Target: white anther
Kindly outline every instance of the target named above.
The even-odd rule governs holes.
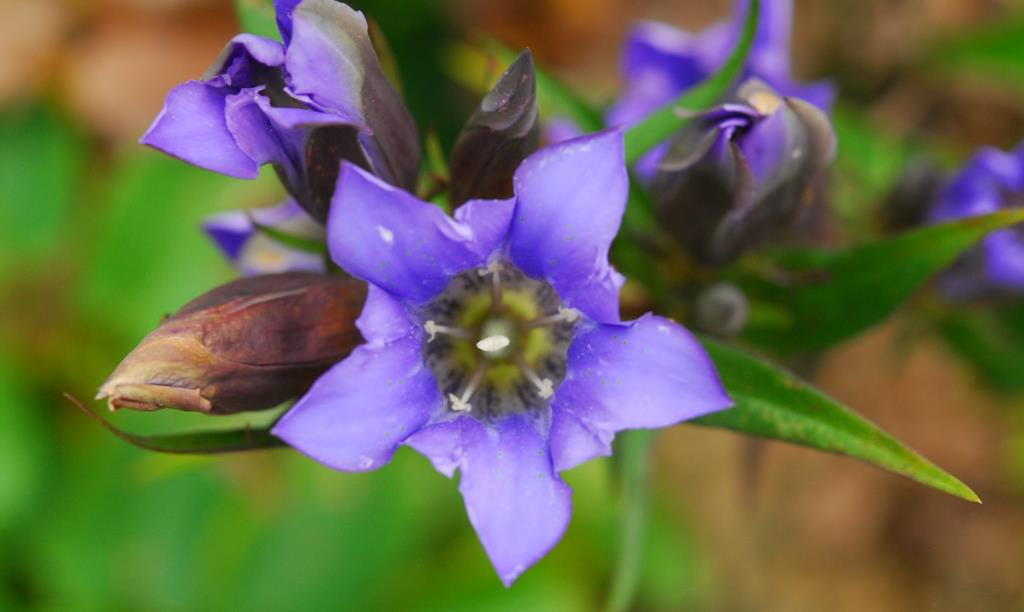
[[[536,318],[529,323],[529,327],[543,327],[560,323],[574,323],[581,317],[580,313],[577,309],[559,306],[557,314]]]
[[[424,323],[424,331],[429,335],[428,342],[433,341],[439,333],[460,338],[464,338],[468,339],[470,336],[469,332],[460,328],[436,324],[434,320],[429,320]]]
[[[499,334],[486,337],[480,340],[476,343],[476,347],[482,351],[490,353],[491,352],[496,352],[508,347],[511,343],[510,337]]]
[[[579,311],[574,308],[569,307],[569,308],[560,306],[558,309],[558,314],[555,316],[558,317],[563,321],[570,323],[573,323],[579,319],[580,315]]]
[[[521,372],[527,379],[532,384],[537,388],[538,394],[541,399],[550,399],[554,394],[554,382],[548,378],[541,378],[532,370],[521,356],[517,356],[517,365]]]
[[[486,276],[490,274],[497,274],[501,271],[502,267],[501,263],[497,261],[492,261],[484,268],[478,270],[479,276]]]
[[[552,380],[548,378],[544,378],[535,383],[538,388],[538,394],[541,399],[550,399],[554,394],[554,384]]]
[[[454,394],[449,393],[450,409],[455,412],[470,412],[472,408],[471,404]]]

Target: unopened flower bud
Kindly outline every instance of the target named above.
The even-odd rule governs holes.
[[[528,49],[523,51],[484,98],[461,132],[453,150],[451,162],[452,202],[457,206],[471,199],[502,199],[513,196],[512,177],[522,161],[538,147],[540,132],[536,99],[536,86],[535,69],[531,53]]]
[[[96,399],[107,398],[111,410],[126,408],[145,411],[170,408],[214,414],[266,409],[303,394],[320,374],[345,356],[363,341],[354,323],[366,298],[366,284],[358,280],[305,273],[287,273],[242,278],[215,289],[192,301],[164,321],[123,360],[100,389]]]
[[[748,321],[749,313],[749,303],[743,292],[733,284],[724,282],[715,284],[703,290],[697,297],[695,308],[695,327],[701,331],[722,338],[731,338],[737,336],[743,329]]]
[[[660,164],[652,189],[657,214],[664,225],[699,261],[714,265],[729,263],[746,250],[784,235],[812,203],[819,180],[835,153],[835,137],[827,117],[816,107],[800,99],[781,96],[760,81],[751,79],[739,87],[734,101],[719,106],[698,117],[676,137]]]

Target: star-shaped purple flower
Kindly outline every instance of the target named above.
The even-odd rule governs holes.
[[[594,457],[610,454],[613,436],[623,429],[664,427],[732,405],[707,354],[692,335],[673,321],[649,314],[630,322],[620,321],[618,295],[623,279],[609,265],[608,252],[626,207],[628,184],[621,131],[613,130],[561,143],[534,153],[514,173],[514,197],[506,200],[469,200],[452,217],[350,164],[343,164],[328,221],[328,244],[333,260],[348,272],[371,283],[366,304],[357,324],[367,342],[320,378],[311,389],[274,427],[273,433],[316,460],[338,470],[366,471],[386,464],[401,444],[418,450],[449,478],[458,470],[467,513],[502,581],[507,585],[550,550],[564,533],[570,517],[570,490],[558,474]]]
[[[1024,207],[1024,142],[1009,153],[988,146],[977,152],[967,164],[942,190],[929,216],[931,220],[937,222],[992,213],[1002,209]],[[965,254],[942,278],[941,287],[944,293],[953,300],[965,300],[984,297],[1024,295],[1024,227],[1017,226],[991,233],[982,243]]]
[[[415,187],[420,157],[417,128],[402,99],[387,80],[369,37],[364,15],[335,0],[275,0],[277,19],[284,43],[248,34],[237,35],[203,78],[181,84],[169,93],[164,108],[140,142],[204,168],[238,178],[256,178],[262,165],[273,164],[291,195],[315,218],[324,221],[341,159],[361,165],[393,184],[406,188]]]

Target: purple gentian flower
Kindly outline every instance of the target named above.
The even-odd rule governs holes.
[[[696,258],[705,263],[718,265],[730,262],[748,249],[783,235],[815,201],[819,179],[835,155],[835,137],[828,119],[820,109],[800,99],[781,96],[761,81],[751,79],[740,86],[732,100],[694,118],[669,144],[651,184],[651,191],[656,213],[666,229]]]
[[[606,119],[607,125],[632,125],[671,101],[721,68],[738,41],[749,7],[749,0],[739,0],[731,17],[696,33],[690,33],[667,24],[653,21],[642,21],[634,27],[626,42],[623,60],[624,90],[617,102],[610,109]],[[834,89],[831,83],[824,81],[800,85],[791,78],[789,52],[793,8],[791,0],[772,0],[761,3],[758,25],[741,79],[758,78],[782,95],[803,99],[827,112],[834,97]],[[638,161],[637,170],[643,178],[651,178],[665,149],[663,145],[652,150]]]
[[[713,25],[697,33],[691,33],[660,22],[649,21],[641,22],[634,27],[627,40],[623,60],[625,90],[608,115],[608,125],[631,125],[678,96],[683,92],[704,80],[720,68],[738,41],[749,7],[749,0],[739,0],[731,18]],[[783,95],[804,99],[827,111],[834,96],[833,86],[827,82],[797,84],[790,75],[789,47],[793,8],[791,0],[762,1],[759,22],[748,57],[743,78],[758,78]]]
[[[324,222],[341,158],[358,164],[393,184],[410,189],[415,186],[420,160],[418,132],[407,107],[385,76],[368,34],[364,15],[335,0],[276,0],[277,19],[284,43],[248,34],[236,35],[204,78],[184,83],[170,91],[164,108],[140,142],[204,168],[238,178],[255,178],[263,164],[273,164],[291,195],[314,217]]]
[[[228,211],[210,216],[203,223],[203,229],[241,274],[248,276],[289,272],[325,272],[326,262],[323,254],[300,249],[284,243],[260,231],[258,225],[310,243],[325,243],[326,233],[324,226],[315,221],[293,200],[289,199],[277,205],[260,209]]]
[[[977,152],[969,162],[942,190],[930,215],[930,219],[937,222],[991,213],[1002,209],[1024,207],[1024,142],[1010,153],[987,147]],[[977,246],[964,255],[940,280],[942,291],[952,300],[968,300],[981,297],[1018,296],[1024,295],[1024,224],[991,233]]]
[[[621,130],[613,130],[543,148],[522,162],[514,177],[514,197],[504,200],[469,200],[452,217],[350,164],[343,164],[327,224],[330,255],[346,271],[371,283],[366,304],[357,324],[367,342],[320,378],[306,395],[274,426],[273,433],[315,460],[340,470],[364,471],[386,464],[401,444],[423,453],[446,476],[461,471],[460,487],[470,520],[501,580],[507,585],[550,550],[564,533],[570,517],[570,491],[558,473],[609,452],[614,434],[622,429],[663,427],[728,407],[731,403],[706,352],[691,334],[674,322],[649,314],[629,323],[620,320],[618,295],[623,279],[609,266],[608,251],[625,209],[628,187]]]

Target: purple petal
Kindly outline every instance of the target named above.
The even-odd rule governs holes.
[[[525,160],[515,175],[516,209],[509,237],[509,253],[513,261],[528,275],[547,280],[565,301],[600,322],[617,322],[619,318],[618,293],[622,279],[608,264],[608,252],[622,219],[628,197],[628,178],[625,165],[622,131],[610,130],[544,148]]]
[[[444,290],[452,276],[464,270],[481,265],[504,237],[505,231],[500,228],[499,216],[510,217],[512,201],[478,201],[467,204],[460,218],[472,221],[472,225],[450,218],[440,209],[384,182],[361,169],[345,162],[339,175],[328,218],[328,245],[334,261],[349,273],[379,286],[401,299],[423,303]],[[487,207],[488,211],[478,210],[479,206]]]
[[[442,405],[435,378],[423,364],[421,342],[411,337],[383,345],[363,345],[319,378],[308,393],[274,426],[272,433],[303,453],[332,468],[349,471],[371,470],[387,463],[400,443],[427,423],[432,413]]]
[[[732,404],[709,357],[696,339],[681,326],[669,320],[649,314],[631,323],[615,325],[599,325],[576,336],[569,349],[567,376],[557,391],[552,406],[554,417],[551,439],[551,450],[556,469],[565,470],[598,455],[607,454],[607,445],[615,432],[636,428],[660,428],[726,408]]]
[[[290,42],[292,35],[292,14],[295,8],[302,0],[274,0],[273,4],[275,9],[277,26],[286,45]]]
[[[189,81],[172,89],[168,96],[164,107],[140,142],[187,162],[206,169],[238,178],[255,179],[259,173],[259,164],[241,149],[229,129],[225,116],[225,93],[220,89],[198,81]]]
[[[478,424],[473,433],[463,432],[464,456],[461,467],[460,489],[465,500],[468,516],[501,580],[507,586],[548,552],[565,533],[571,514],[571,491],[554,471],[546,442],[533,423],[520,414],[499,421],[491,431]]]
[[[377,345],[382,345],[404,337],[410,336],[414,330],[414,324],[408,315],[404,307],[384,290],[370,283],[363,310],[356,322],[357,327],[368,344]]]
[[[335,0],[304,0],[292,14],[292,37],[286,52],[286,66],[291,79],[291,88],[297,95],[308,96],[319,105],[355,124],[365,124],[365,114],[361,101],[363,81],[366,75],[362,60],[369,42],[365,17],[361,13]]]
[[[1019,292],[1024,289],[1024,243],[1017,229],[1006,229],[994,232],[984,240],[983,245],[986,255],[987,272],[990,279],[999,286]]]
[[[469,518],[501,580],[507,587],[524,571],[547,553],[564,534],[571,515],[571,491],[553,470],[547,444],[536,423],[525,415],[512,415],[490,425],[485,425],[468,416],[451,422],[432,425],[409,438],[407,443],[427,456],[439,471],[450,476],[457,466],[461,471],[460,490],[463,495]]]
[[[273,162],[288,163],[288,154],[260,106],[259,101],[262,97],[257,89],[251,88],[226,96],[225,117],[227,126],[239,148],[259,166]]]

